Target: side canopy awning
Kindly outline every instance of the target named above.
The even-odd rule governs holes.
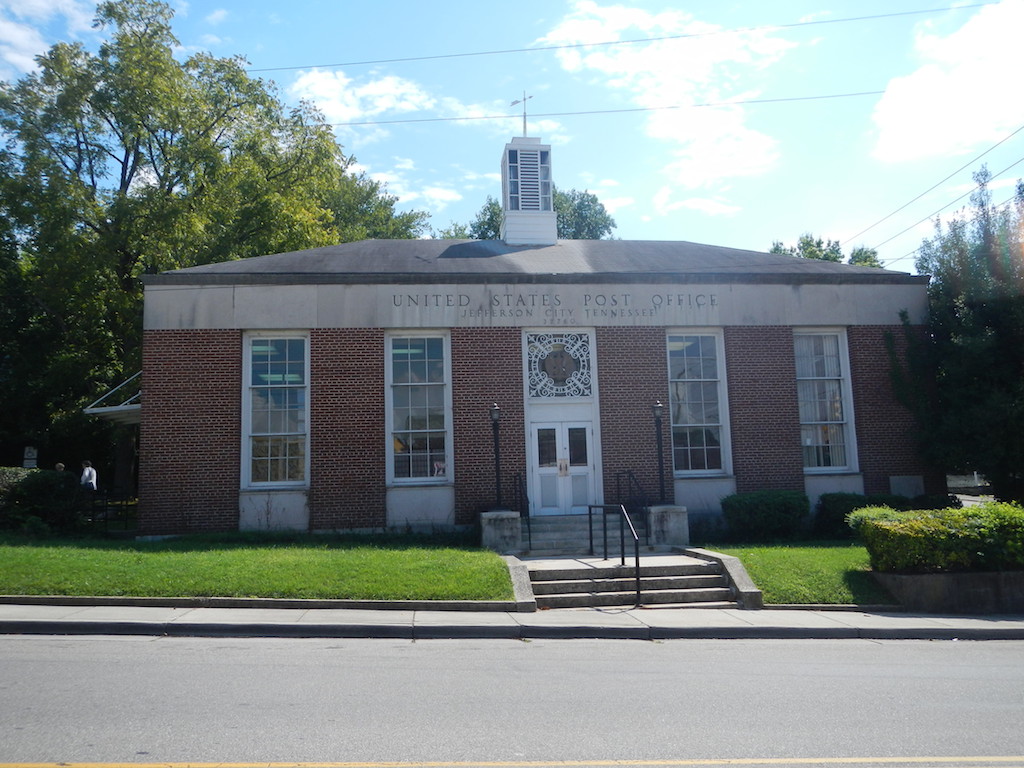
[[[87,414],[97,416],[107,420],[130,425],[139,424],[141,416],[141,371],[108,392],[83,410]]]

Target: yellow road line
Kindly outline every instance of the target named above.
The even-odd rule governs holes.
[[[607,766],[671,768],[677,766],[686,768],[704,766],[815,765],[998,765],[1002,767],[1014,764],[1024,768],[1024,756],[990,756],[984,757],[963,756],[957,757],[855,758],[759,758],[668,760],[646,760],[490,761],[366,762],[167,762],[145,763],[123,762],[55,762],[33,763],[0,763],[0,768],[603,768]]]

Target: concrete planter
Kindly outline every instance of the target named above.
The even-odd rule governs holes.
[[[1024,613],[1024,571],[1002,572],[942,573],[930,574],[904,574],[874,573],[875,577],[907,610],[931,613],[976,614],[995,614]]]
[[[504,554],[516,552],[522,548],[521,539],[521,519],[518,511],[498,510],[481,512],[480,518],[482,547]]]
[[[656,505],[649,508],[649,530],[651,543],[657,545],[688,546],[690,542],[687,507],[683,506],[671,505]]]

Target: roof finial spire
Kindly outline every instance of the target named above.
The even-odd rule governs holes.
[[[527,96],[524,90],[522,99],[511,102],[510,106],[514,106],[518,104],[522,103],[523,107],[523,137],[527,137],[527,118],[526,101],[534,97],[531,95]]]

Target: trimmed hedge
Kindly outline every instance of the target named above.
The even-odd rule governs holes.
[[[1024,509],[1014,504],[989,502],[976,506],[956,509],[900,511],[887,507],[875,507],[858,510],[850,514],[849,523],[865,543],[873,570],[884,572],[928,573],[933,572],[1024,570]]]
[[[804,493],[796,491],[767,490],[735,494],[723,498],[721,502],[724,517],[729,529],[730,537],[736,540],[757,541],[768,541],[794,538],[803,532],[810,510],[809,499]]]
[[[64,531],[71,530],[79,526],[83,520],[89,499],[73,472],[33,469],[13,472],[7,471],[3,474],[3,482],[12,481],[4,488],[0,488],[0,528],[19,528],[43,534],[50,529]]]
[[[819,497],[813,522],[813,530],[815,534],[824,538],[849,538],[854,534],[847,521],[848,516],[856,510],[867,507],[887,507],[897,510],[910,510],[941,509],[963,506],[957,496],[947,495],[923,496],[912,498],[899,495],[885,494],[826,493]]]

